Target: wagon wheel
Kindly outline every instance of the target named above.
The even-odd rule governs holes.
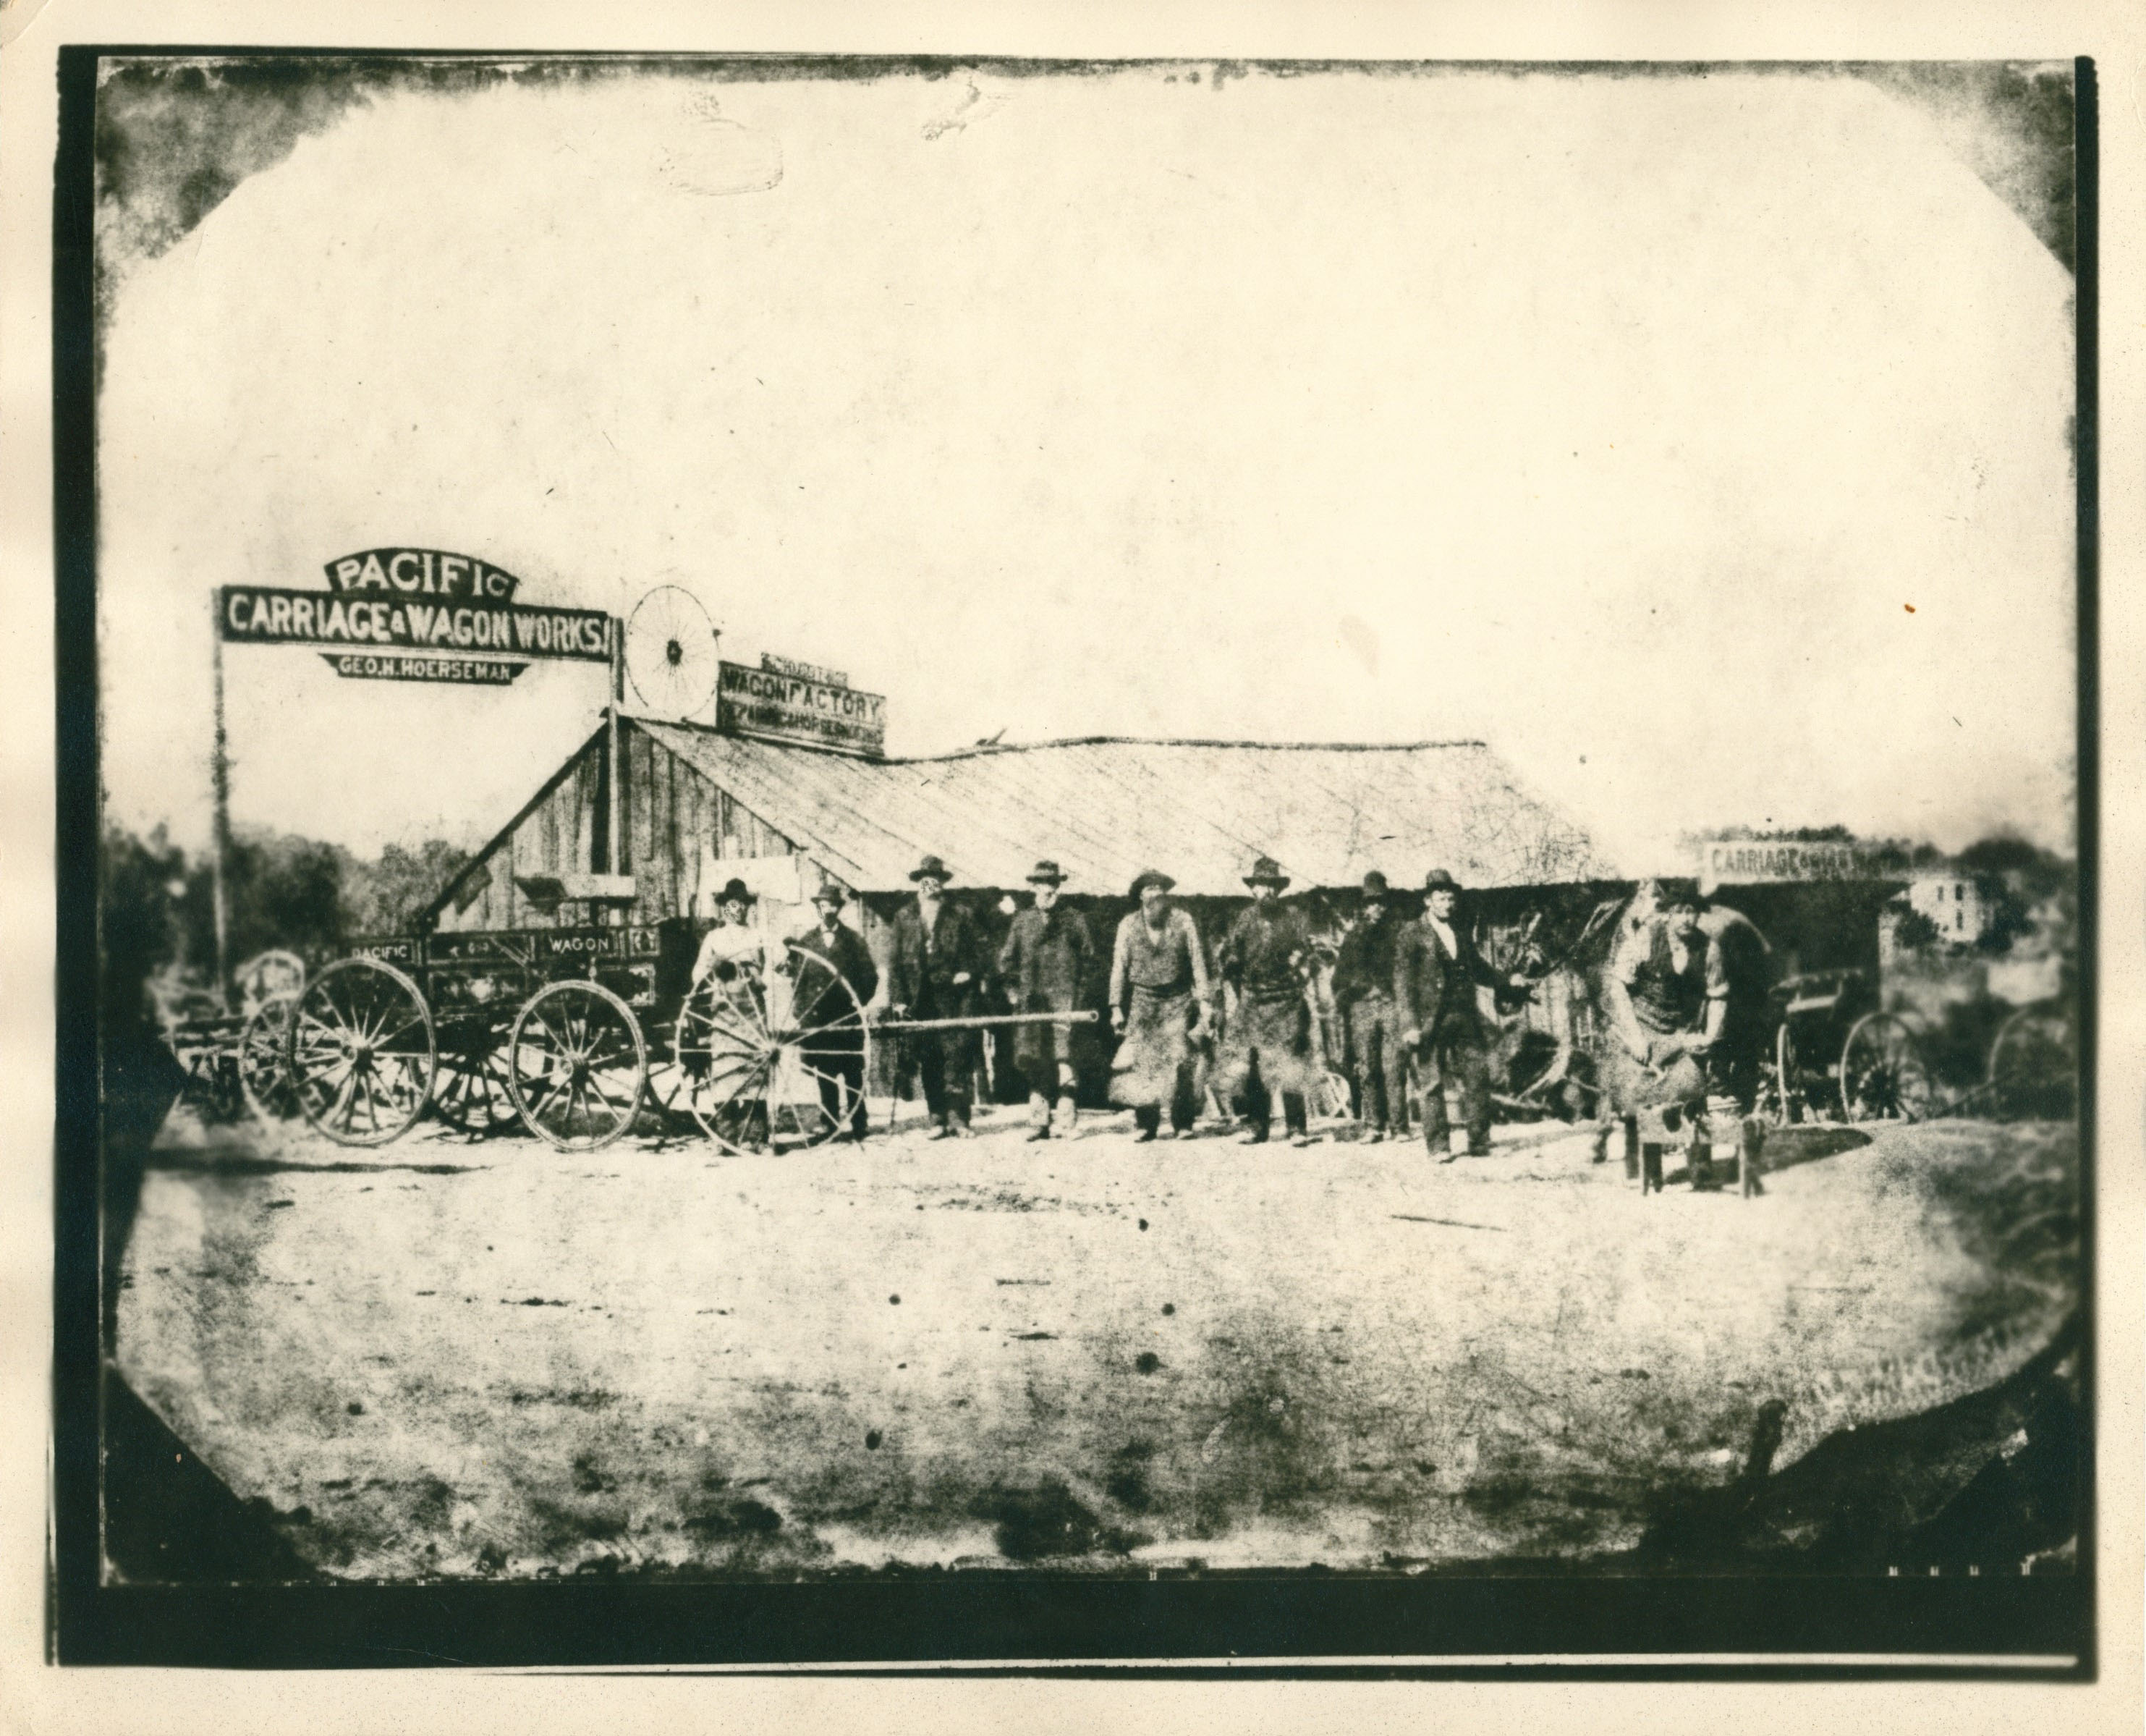
[[[2077,1061],[2075,1040],[2070,1021],[2055,1009],[2025,1008],[2010,1015],[2001,1025],[1991,1049],[1987,1089],[1998,1115],[2041,1115],[2051,1119],[2067,1119],[2076,1113]]]
[[[439,1065],[432,1096],[433,1105],[442,1120],[460,1131],[478,1135],[502,1132],[516,1125],[521,1115],[513,1098],[503,1023],[498,1014],[490,1009],[476,1008],[442,1016],[439,1022]]]
[[[437,1057],[432,1014],[416,984],[399,970],[375,960],[360,957],[339,961],[312,980],[297,999],[287,1031],[286,1063],[298,1109],[310,1125],[338,1143],[357,1145],[382,1145],[398,1137],[417,1119],[429,1095]]]
[[[295,990],[273,994],[262,1002],[245,1024],[236,1052],[235,1065],[242,1095],[256,1118],[264,1122],[289,1120],[299,1115],[299,1105],[286,1059],[290,1015],[300,996]]]
[[[748,969],[696,985],[681,1010],[676,1035],[676,1063],[686,1079],[686,1101],[709,1137],[735,1155],[818,1145],[862,1119],[865,1087],[871,1074],[871,1034],[856,989],[821,955],[796,945],[786,945],[781,968],[765,977]]]
[[[1900,1020],[1889,1014],[1869,1014],[1855,1022],[1844,1044],[1837,1075],[1844,1120],[1852,1122],[1890,1120],[1913,1121],[1927,1118],[1935,1097],[1932,1080],[1911,1031]]]
[[[1804,1100],[1798,1077],[1799,1059],[1790,1026],[1784,1021],[1777,1029],[1774,1062],[1770,1075],[1762,1084],[1756,1111],[1775,1125],[1786,1126],[1799,1119]]]
[[[571,979],[551,983],[525,1004],[515,1020],[506,1052],[508,1090],[523,1122],[541,1137],[559,1149],[586,1152],[607,1145],[627,1130],[640,1104],[646,1075],[646,1045],[638,1020],[625,1000],[596,981]]]
[[[271,950],[255,955],[239,966],[233,977],[233,984],[242,1006],[252,1010],[280,995],[297,996],[305,987],[307,972],[303,960],[288,950]]]

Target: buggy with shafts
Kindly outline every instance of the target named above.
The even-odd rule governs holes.
[[[1795,974],[1770,985],[1751,1042],[1759,1051],[1754,1113],[1774,1124],[1837,1119],[1849,1122],[1924,1120],[1938,1109],[1936,1089],[1914,1031],[1899,1015],[1882,1010],[1873,976],[1861,969],[1848,968]],[[1619,1041],[1607,1011],[1604,976],[1627,903],[1600,904],[1555,965],[1545,965],[1530,925],[1485,950],[1499,967],[1525,969],[1538,977],[1533,1000],[1570,965],[1556,995],[1557,1016],[1546,1023],[1501,1001],[1500,1026],[1492,1045],[1493,1100],[1505,1119],[1586,1119],[1596,1114],[1605,1045]]]
[[[404,1134],[428,1108],[450,1125],[477,1135],[525,1128],[558,1149],[587,1151],[606,1146],[644,1116],[666,1128],[685,1115],[734,1153],[816,1145],[853,1123],[861,1107],[873,1038],[857,991],[818,953],[776,940],[692,982],[694,924],[676,918],[662,923],[458,932],[372,940],[315,977],[290,1004],[283,1025],[282,1082],[298,1115],[328,1138],[352,1146],[382,1145]]]
[[[1799,974],[1776,984],[1768,1003],[1774,1037],[1761,1070],[1759,1112],[1776,1125],[1839,1118],[1849,1123],[1928,1119],[1939,1107],[1934,1081],[1913,1029],[1899,1015],[1880,1010],[1875,985],[1864,970],[1843,969]]]

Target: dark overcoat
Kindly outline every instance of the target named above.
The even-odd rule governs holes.
[[[895,1005],[906,1006],[914,1018],[960,1017],[971,1011],[985,963],[978,928],[969,915],[950,900],[941,902],[935,926],[927,933],[917,902],[912,900],[901,906],[893,921],[890,953],[890,999]],[[966,972],[969,981],[956,985],[954,977]]]
[[[1466,930],[1456,921],[1450,924],[1458,950],[1450,950],[1426,920],[1412,921],[1395,950],[1395,993],[1405,1025],[1420,1032],[1426,1045],[1452,1040],[1482,1044],[1484,1035],[1475,985],[1504,987],[1505,980],[1484,960]]]

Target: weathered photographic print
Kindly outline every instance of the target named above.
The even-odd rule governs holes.
[[[1856,1597],[2082,1598],[2091,1459],[2081,1148],[2079,77],[2072,62],[1657,67],[107,52],[91,91],[96,721],[99,1583],[103,1586],[977,1585],[1047,1610],[1068,1584],[1346,1584],[1371,1607],[1421,1584],[1553,1584],[1567,1612],[1633,1583],[1705,1579],[1790,1650]],[[2089,1635],[2009,1616],[1973,1649],[2074,1663]],[[863,1629],[811,1639],[821,1658],[885,1656]],[[1600,1650],[1576,1621],[1530,1650]]]

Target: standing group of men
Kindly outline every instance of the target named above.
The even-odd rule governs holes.
[[[1173,898],[1174,880],[1156,869],[1138,874],[1130,889],[1139,905],[1118,923],[1111,950],[1106,1002],[1116,1047],[1111,1067],[1110,1100],[1133,1111],[1140,1141],[1175,1137],[1193,1128],[1205,1086],[1241,1120],[1245,1143],[1268,1140],[1278,1099],[1286,1137],[1310,1145],[1310,1100],[1323,1074],[1307,990],[1315,959],[1304,913],[1280,900],[1290,879],[1271,858],[1260,857],[1245,877],[1253,900],[1234,920],[1215,951],[1214,967],[1192,915]],[[1445,1090],[1457,1087],[1471,1153],[1488,1150],[1490,1125],[1487,1050],[1475,990],[1525,984],[1490,970],[1454,918],[1460,885],[1441,869],[1426,877],[1426,913],[1420,924],[1400,917],[1383,875],[1366,876],[1364,917],[1344,944],[1335,976],[1335,995],[1350,1025],[1370,1138],[1386,1138],[1412,1070],[1422,1094],[1426,1144],[1441,1157],[1453,1155]],[[1041,861],[1028,876],[1033,901],[1016,915],[994,962],[1015,1013],[1029,1018],[1015,1027],[1013,1057],[1028,1086],[1034,1140],[1070,1130],[1077,1115],[1073,1025],[1036,1015],[1081,1011],[1098,960],[1085,920],[1058,901],[1066,877],[1054,861]],[[950,875],[940,858],[927,856],[911,876],[919,889],[893,922],[886,1009],[901,1023],[960,1018],[976,1006],[983,974],[980,940],[969,917],[945,898]],[[905,1046],[940,1139],[968,1136],[977,1032],[944,1028],[917,1032]]]
[[[1131,882],[1136,906],[1118,923],[1110,956],[1106,1007],[1115,1038],[1110,1099],[1134,1111],[1139,1140],[1190,1132],[1207,1090],[1240,1119],[1246,1143],[1269,1140],[1277,1098],[1287,1138],[1310,1145],[1310,1100],[1324,1073],[1308,991],[1315,948],[1303,911],[1281,900],[1291,880],[1273,859],[1261,856],[1244,879],[1252,895],[1215,949],[1214,966],[1191,913],[1173,898],[1171,876],[1147,869]],[[831,885],[816,893],[816,925],[793,940],[814,980],[796,983],[801,1025],[839,975],[871,1012],[904,1026],[903,1069],[919,1080],[937,1139],[971,1137],[972,1096],[985,983],[995,976],[1016,1015],[1011,1057],[1028,1087],[1033,1140],[1070,1132],[1078,1117],[1074,1019],[1087,1006],[1100,961],[1085,920],[1060,901],[1066,877],[1055,861],[1040,861],[1026,878],[1032,895],[992,955],[972,915],[946,896],[952,875],[941,858],[926,855],[910,876],[917,891],[895,915],[883,973],[861,936],[840,920],[846,895]],[[1490,967],[1457,915],[1462,887],[1447,870],[1426,875],[1421,917],[1409,918],[1380,872],[1364,877],[1360,910],[1335,956],[1331,993],[1345,1026],[1366,1142],[1405,1134],[1413,1084],[1427,1148],[1443,1161],[1454,1158],[1447,1091],[1458,1099],[1469,1155],[1490,1149],[1490,1044],[1477,990],[1526,993],[1535,980]],[[1599,1161],[1619,1121],[1632,1140],[1638,1115],[1650,1109],[1687,1115],[1699,1141],[1709,1095],[1750,1108],[1760,1055],[1757,984],[1765,942],[1732,911],[1708,932],[1694,895],[1667,891],[1624,935],[1604,984],[1613,1039],[1600,1061]],[[861,1032],[837,1031],[813,1063],[837,1085],[846,1137],[864,1134]],[[726,920],[704,942],[696,977],[728,969],[732,955],[759,945],[746,926],[752,894],[733,880],[720,900]]]

